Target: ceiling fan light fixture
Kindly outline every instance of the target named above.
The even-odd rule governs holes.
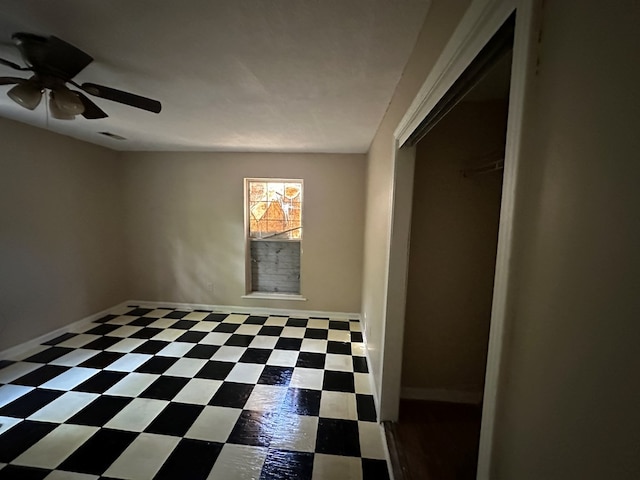
[[[79,97],[69,89],[65,88],[53,91],[52,90],[50,96],[60,111],[73,116],[81,114],[84,112],[84,105]]]
[[[42,92],[40,88],[32,83],[26,82],[24,83],[20,83],[11,88],[6,94],[15,102],[21,106],[30,110],[34,110],[40,103],[42,96]]]
[[[59,104],[56,98],[56,92],[51,91],[49,95],[49,110],[52,118],[60,120],[71,120],[75,119],[75,114],[69,113],[69,111],[64,109],[60,108]]]

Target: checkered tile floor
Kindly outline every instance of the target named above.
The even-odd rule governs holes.
[[[0,361],[0,479],[205,479],[388,479],[388,469],[372,396],[359,321],[302,318],[140,308],[132,305],[85,326],[79,333],[67,333],[43,345],[23,359]]]

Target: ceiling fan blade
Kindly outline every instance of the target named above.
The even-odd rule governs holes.
[[[27,82],[27,79],[20,78],[16,77],[0,77],[0,85],[18,84]]]
[[[25,70],[29,70],[31,69],[27,67],[23,67],[15,63],[5,59],[0,58],[0,64],[7,66],[16,70],[25,71]]]
[[[79,87],[84,91],[92,95],[141,109],[155,113],[159,113],[162,107],[159,101],[100,85],[91,83],[84,83]]]
[[[106,118],[109,116],[91,100],[87,96],[82,93],[77,91],[73,91],[80,99],[82,101],[84,108],[84,112],[81,114],[87,119],[97,119]]]
[[[36,72],[54,75],[68,81],[75,76],[94,60],[91,56],[74,46],[54,36],[46,37],[28,33],[14,33],[12,38],[27,64]]]

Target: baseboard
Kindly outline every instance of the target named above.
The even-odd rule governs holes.
[[[163,302],[139,300],[130,300],[125,304],[135,305],[148,308],[165,307],[178,308],[188,310],[194,310],[199,309],[222,313],[264,314],[293,316],[297,315],[309,317],[320,317],[341,320],[355,319],[360,320],[361,316],[359,313],[306,310],[290,309],[284,309],[260,307],[235,306],[231,305],[218,305],[187,303],[173,302]]]
[[[478,405],[482,402],[483,392],[466,391],[445,389],[435,389],[408,387],[401,387],[401,399],[434,401],[455,403],[470,404]]]
[[[72,331],[86,324],[94,321],[125,306],[129,302],[123,302],[68,324],[27,341],[4,350],[0,351],[0,359],[14,359],[36,348],[43,343],[53,339],[61,335]]]
[[[365,347],[365,353],[367,361],[367,365],[369,370],[369,378],[370,386],[372,393],[376,410],[377,422],[380,422],[380,404],[374,376],[372,370],[372,364],[369,353],[368,344],[368,340],[366,334],[366,329],[361,319],[361,327],[363,339]]]

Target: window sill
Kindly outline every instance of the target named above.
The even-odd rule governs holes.
[[[303,301],[307,301],[307,299],[301,295],[297,294],[270,293],[262,292],[253,292],[242,296],[241,298],[246,299],[253,299],[276,300]]]

